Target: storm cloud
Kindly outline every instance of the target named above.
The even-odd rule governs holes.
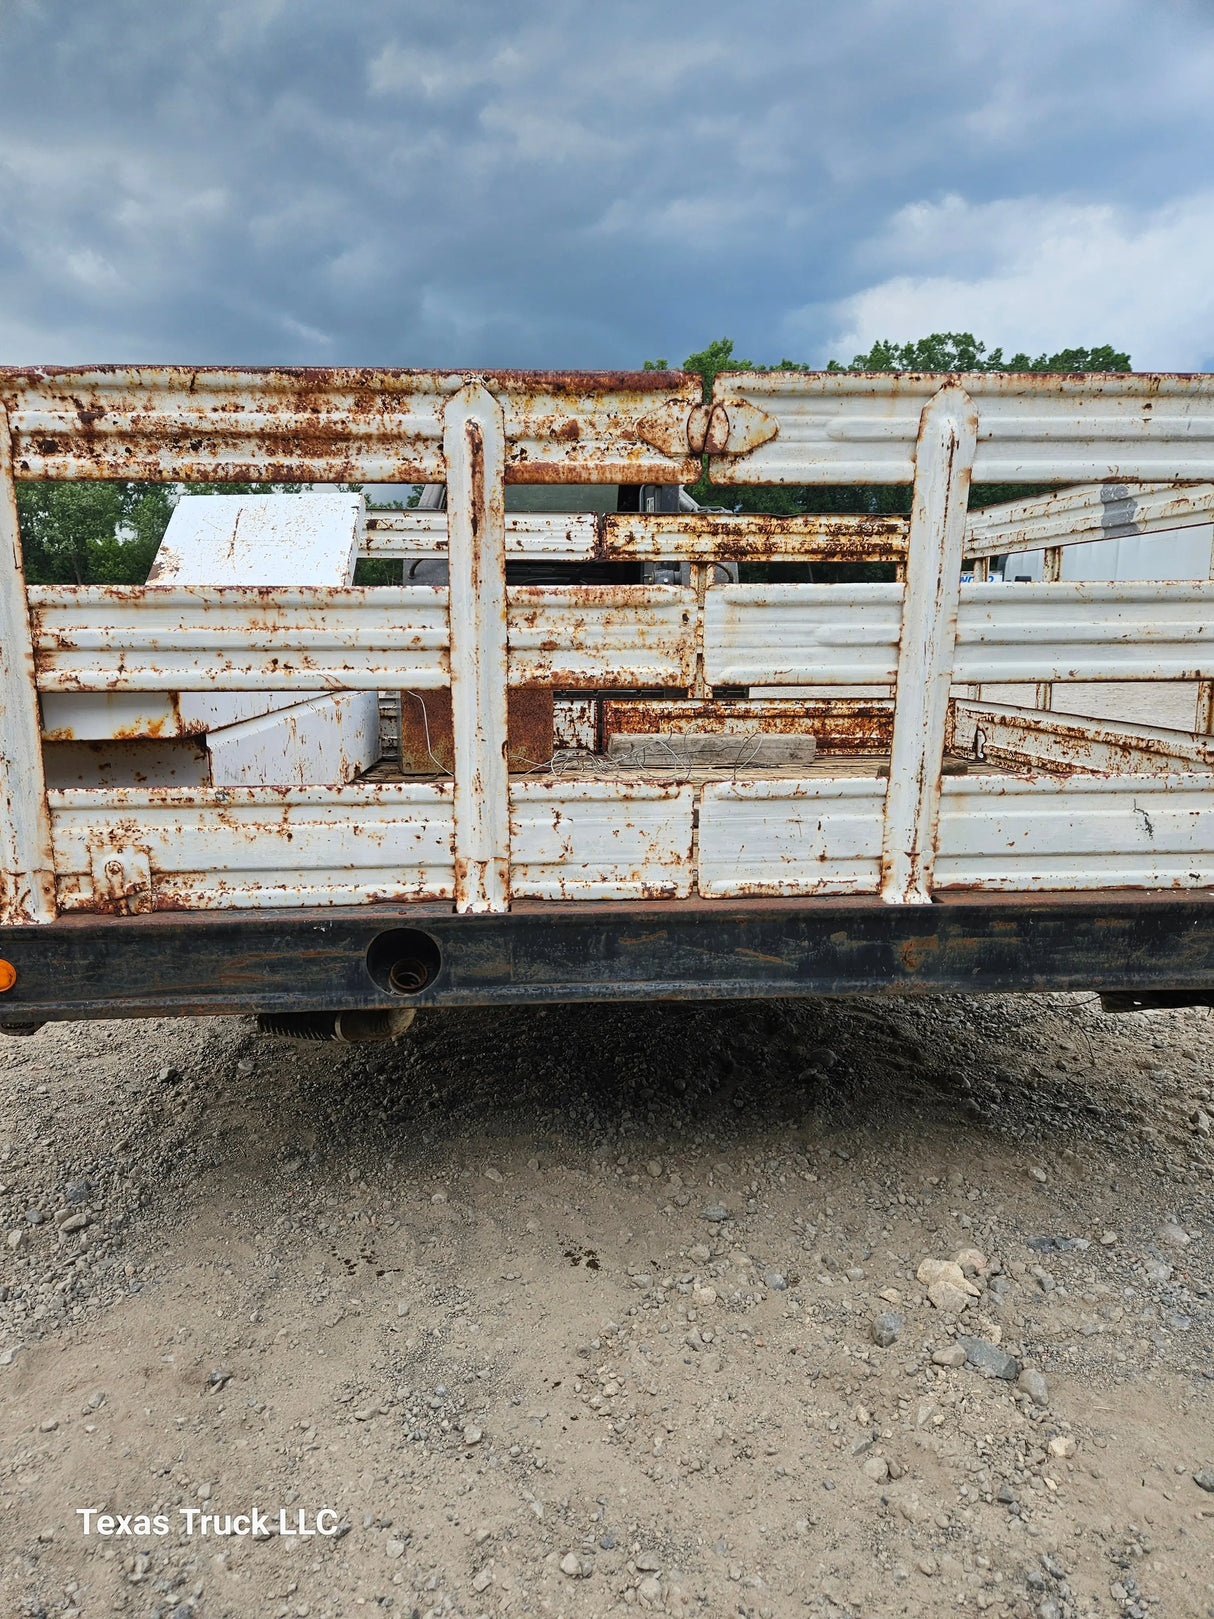
[[[1214,10],[1195,0],[1007,0],[997,7],[950,0],[752,0],[752,4],[563,0],[501,1],[109,0],[7,0],[0,11],[0,359],[7,363],[133,361],[490,366],[630,366],[659,355],[672,361],[724,332],[755,360],[844,358],[873,339],[968,327],[1011,349],[1112,342],[1144,367],[1214,368],[1214,176]]]

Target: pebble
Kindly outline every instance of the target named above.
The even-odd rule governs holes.
[[[650,1574],[640,1581],[637,1587],[638,1598],[642,1605],[651,1606],[660,1600],[662,1595],[662,1589],[660,1581],[656,1575]]]
[[[89,1216],[85,1213],[79,1212],[69,1216],[59,1223],[58,1230],[63,1234],[70,1234],[84,1229],[89,1223]]]
[[[690,1248],[688,1252],[689,1258],[698,1263],[707,1263],[711,1257],[711,1250],[704,1244],[697,1243]]]
[[[903,1327],[903,1319],[894,1311],[883,1311],[872,1320],[870,1329],[872,1340],[878,1347],[885,1348],[891,1347],[897,1339]]]
[[[764,1284],[770,1291],[784,1291],[787,1287],[787,1281],[783,1274],[774,1270],[765,1273],[763,1278]]]
[[[477,1426],[469,1425],[464,1428],[463,1433],[463,1437],[465,1445],[472,1446],[480,1444],[483,1439],[483,1431]]]
[[[1045,1378],[1040,1371],[1033,1369],[1024,1369],[1017,1380],[1017,1387],[1030,1396],[1034,1404],[1044,1407],[1048,1404],[1048,1386]]]
[[[924,1575],[928,1577],[934,1576],[937,1572],[938,1565],[935,1558],[930,1556],[925,1556],[918,1559],[917,1564],[918,1570]]]
[[[968,1307],[970,1296],[964,1289],[950,1282],[941,1280],[930,1285],[927,1290],[927,1297],[932,1306],[942,1312],[959,1315]]]
[[[964,1346],[960,1343],[954,1343],[946,1347],[934,1351],[931,1358],[935,1365],[957,1369],[965,1365],[967,1356]]]
[[[713,1203],[703,1208],[703,1218],[709,1222],[718,1223],[727,1220],[729,1211],[723,1203]]]
[[[1162,1241],[1173,1247],[1186,1247],[1190,1242],[1190,1235],[1177,1223],[1170,1221],[1161,1226],[1160,1235]]]
[[[647,1161],[646,1170],[650,1177],[656,1179],[661,1177],[663,1172],[663,1167],[661,1161],[657,1158]]]
[[[477,1573],[474,1577],[472,1583],[473,1590],[478,1593],[485,1591],[492,1582],[492,1573],[488,1568],[484,1568]]]
[[[958,1339],[958,1345],[963,1347],[968,1364],[992,1377],[1010,1381],[1018,1377],[1020,1370],[1019,1362],[1010,1354],[999,1346],[981,1338],[966,1337]]]
[[[38,1227],[45,1223],[46,1216],[40,1208],[30,1208],[26,1213],[25,1218],[28,1225],[32,1227]]]
[[[448,1201],[446,1191],[441,1189],[431,1194],[431,1204],[442,1204]]]
[[[876,1456],[869,1456],[863,1464],[862,1469],[864,1476],[874,1482],[884,1482],[889,1476],[889,1467],[887,1462],[884,1458]]]
[[[580,1561],[574,1553],[568,1552],[560,1561],[560,1569],[562,1573],[571,1578],[576,1578],[580,1576],[582,1571]]]
[[[58,1429],[59,1424],[57,1419],[51,1418],[42,1420],[39,1425],[39,1431],[45,1433],[53,1432]]]
[[[1048,1443],[1048,1451],[1051,1457],[1058,1459],[1069,1459],[1075,1455],[1077,1447],[1076,1442],[1072,1437],[1059,1435],[1050,1439]]]
[[[493,1166],[484,1171],[484,1178],[496,1183],[501,1183],[503,1179],[501,1172]]]
[[[399,1559],[403,1556],[406,1549],[405,1543],[398,1539],[393,1538],[388,1540],[385,1545],[385,1552],[388,1558],[395,1560]]]
[[[1204,1491],[1214,1493],[1214,1467],[1201,1469],[1193,1475],[1195,1483]]]

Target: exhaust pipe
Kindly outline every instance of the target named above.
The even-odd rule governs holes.
[[[310,1042],[367,1043],[391,1041],[403,1034],[411,1025],[416,1014],[413,1008],[257,1014],[259,1032],[277,1037]]]

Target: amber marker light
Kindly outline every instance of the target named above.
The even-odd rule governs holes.
[[[17,970],[10,962],[0,959],[0,992],[8,991],[14,986],[17,980]]]

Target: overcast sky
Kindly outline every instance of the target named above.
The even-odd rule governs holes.
[[[1010,351],[1107,342],[1130,349],[1137,369],[1214,369],[1214,0],[646,0],[42,0],[0,0],[0,362],[141,361],[628,368],[660,355],[674,363],[720,334],[753,360],[848,358],[874,339],[964,328]]]

